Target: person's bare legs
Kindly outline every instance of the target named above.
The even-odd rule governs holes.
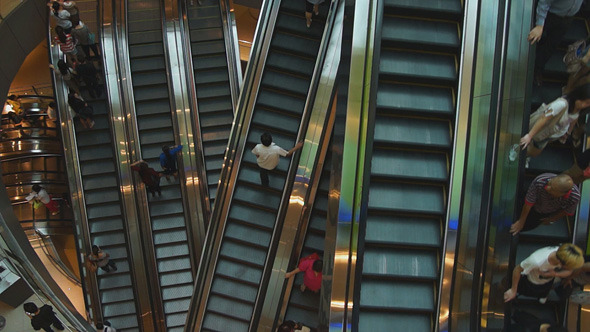
[[[306,22],[306,26],[309,28],[311,26],[312,18],[312,13],[310,12],[305,12]]]
[[[319,15],[319,4],[315,4],[313,8],[314,13],[316,16]]]

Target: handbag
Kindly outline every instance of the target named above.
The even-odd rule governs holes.
[[[36,209],[40,208],[42,205],[43,207],[43,203],[35,199],[34,201],[33,199],[33,208]]]
[[[581,59],[587,51],[587,42],[584,38],[576,41],[568,46],[565,54],[562,60],[566,66],[566,69],[569,74],[577,73],[582,67]]]

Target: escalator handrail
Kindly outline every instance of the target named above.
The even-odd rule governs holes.
[[[52,70],[51,75],[59,117],[63,148],[64,148],[64,158],[68,179],[68,184],[70,188],[72,210],[76,226],[77,236],[81,241],[83,248],[78,248],[85,252],[90,252],[91,244],[85,198],[83,192],[82,175],[77,151],[78,151],[77,139],[75,133],[74,121],[67,102],[67,89],[61,77],[57,77]],[[80,264],[80,270],[81,276],[85,276],[82,286],[84,294],[85,307],[90,309],[93,318],[97,321],[102,321],[102,312],[100,305],[98,282],[95,274],[88,270],[84,264]],[[55,63],[64,56],[60,51],[58,45],[52,45],[51,26],[48,30],[49,57],[50,63]]]
[[[220,3],[221,16],[223,24],[222,23],[227,58],[228,64],[230,88],[232,99],[233,110],[235,114],[239,95],[243,81],[239,48],[239,42],[235,17],[235,13],[230,4],[229,0],[222,0]]]

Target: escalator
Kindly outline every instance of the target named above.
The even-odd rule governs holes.
[[[441,266],[449,181],[449,169],[453,153],[453,137],[461,44],[463,12],[463,2],[459,0],[448,1],[436,0],[423,1],[385,0],[378,19],[377,34],[382,38],[376,41],[375,54],[379,54],[376,111],[373,132],[370,175],[369,191],[366,224],[359,246],[358,271],[355,281],[355,307],[353,311],[353,331],[391,331],[393,321],[397,331],[434,331],[437,319],[437,304]]]
[[[131,266],[126,227],[119,180],[117,162],[109,115],[109,106],[105,97],[91,98],[86,90],[82,90],[82,96],[89,105],[93,108],[95,125],[91,130],[85,129],[79,121],[75,121],[75,134],[78,150],[78,157],[82,182],[85,206],[87,213],[88,227],[90,231],[91,244],[100,246],[104,251],[108,252],[117,265],[117,272],[106,273],[100,269],[97,273],[100,301],[104,319],[109,321],[123,331],[138,329],[138,321]]]
[[[226,222],[218,233],[221,239],[213,245],[220,250],[211,254],[209,267],[212,281],[201,285],[200,300],[193,300],[203,305],[196,320],[202,330],[213,331],[248,331],[261,289],[260,281],[264,270],[281,203],[281,197],[287,178],[289,158],[283,158],[276,169],[269,172],[270,187],[261,186],[256,158],[249,150],[259,143],[262,132],[270,132],[276,144],[288,150],[295,145],[324,27],[325,7],[320,9],[320,16],[315,16],[311,28],[306,28],[302,2],[281,1],[256,101],[253,107],[251,121],[241,125],[248,129],[246,144],[233,190],[233,196],[228,208],[226,221],[212,220],[212,225]],[[215,210],[222,205],[218,201]]]
[[[328,152],[319,182],[304,241],[300,259],[316,252],[322,259],[324,256],[327,213],[331,170],[332,166],[330,149]],[[287,306],[284,320],[289,320],[303,323],[303,325],[310,327],[315,327],[319,326],[318,313],[320,302],[320,294],[308,291],[304,293],[299,290],[298,287],[293,287]],[[303,285],[303,273],[300,273],[295,276],[294,285]]]
[[[174,145],[176,134],[170,98],[163,33],[161,2],[156,0],[144,1],[128,1],[127,15],[129,55],[137,128],[139,135],[139,144],[142,158],[154,169],[161,170],[159,159],[163,144]],[[162,192],[161,197],[148,197],[148,204],[161,293],[166,323],[168,331],[182,331],[193,288],[193,270],[187,233],[187,220],[184,206],[180,181],[183,173],[181,169],[178,180],[171,176],[169,181],[162,177],[161,186]]]
[[[230,83],[230,73],[228,69],[228,60],[231,55],[226,48],[222,17],[221,2],[214,0],[203,0],[200,5],[192,5],[188,7],[188,23],[190,31],[190,36],[199,122],[201,127],[200,134],[200,139],[203,149],[210,205],[213,206],[219,180],[225,152],[234,116],[232,99],[232,89]]]
[[[562,95],[562,87],[566,84],[568,77],[565,66],[562,60],[567,46],[577,40],[586,38],[588,34],[586,18],[589,12],[582,10],[574,19],[571,27],[562,41],[561,45],[552,55],[545,67],[543,85],[539,86],[533,85],[531,104],[533,113],[542,103],[548,103]],[[563,243],[572,242],[572,238],[575,216],[570,216],[549,225],[542,225],[532,230],[519,233],[517,247],[512,250],[515,254],[514,264],[518,264],[539,248],[550,246],[558,246]],[[569,140],[565,145],[555,141],[548,145],[539,156],[531,159],[528,168],[526,168],[520,184],[520,191],[519,198],[523,199],[531,182],[537,176],[543,173],[552,173],[559,174],[573,166],[576,155],[583,151],[579,148],[574,148]],[[564,304],[559,302],[559,298],[552,292],[549,297],[547,304],[543,305],[538,302],[536,298],[531,298],[520,296],[513,302],[512,310],[522,310],[530,312],[539,317],[545,317],[562,322],[564,313]],[[522,204],[518,206],[518,212],[522,208]]]

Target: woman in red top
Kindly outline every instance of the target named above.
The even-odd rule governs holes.
[[[318,292],[321,287],[322,276],[323,262],[316,253],[312,254],[312,255],[302,258],[299,264],[298,268],[292,271],[285,274],[285,278],[290,278],[296,274],[300,272],[304,272],[304,279],[300,289],[303,293],[307,288],[314,292]]]
[[[151,193],[154,198],[157,191],[159,196],[161,196],[161,189],[159,184],[160,178],[160,174],[152,168],[150,168],[146,162],[141,160],[131,164],[131,169],[138,172],[143,182],[146,186],[147,191]]]
[[[59,45],[60,49],[66,56],[70,62],[77,63],[78,61],[77,57],[77,53],[78,53],[75,40],[71,34],[66,34],[64,30],[61,26],[55,27],[55,31],[58,36],[54,37],[55,43]]]

